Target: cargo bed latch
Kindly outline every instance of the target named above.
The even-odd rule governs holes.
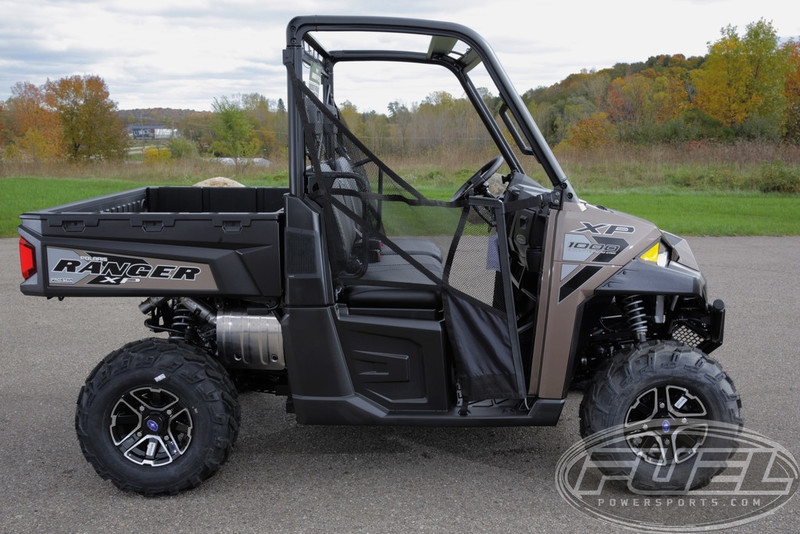
[[[159,232],[163,230],[164,226],[163,221],[142,221],[142,227],[143,231],[148,232]]]
[[[242,221],[222,221],[222,228],[223,232],[230,233],[236,233],[241,232],[242,228]]]
[[[85,225],[84,221],[80,220],[64,220],[62,223],[62,228],[67,232],[83,232],[85,229]]]

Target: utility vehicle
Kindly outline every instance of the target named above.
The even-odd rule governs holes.
[[[719,365],[706,355],[722,344],[725,308],[722,301],[708,302],[705,280],[686,241],[640,219],[580,200],[488,44],[472,30],[456,24],[411,19],[318,16],[296,18],[289,23],[283,59],[288,75],[290,184],[288,188],[147,187],[20,215],[22,293],[49,297],[96,296],[141,296],[146,327],[160,335],[130,343],[108,355],[89,376],[77,400],[76,427],[82,452],[99,474],[123,489],[152,495],[192,488],[218,470],[230,453],[240,427],[237,389],[247,387],[284,396],[298,423],[338,425],[556,425],[571,386],[580,383],[587,389],[579,412],[583,436],[620,425],[627,448],[616,460],[638,460],[630,481],[639,487],[669,491],[703,486],[723,467],[693,466],[701,448],[718,445],[706,431],[709,420],[741,425],[738,395]],[[336,68],[359,61],[367,74],[373,62],[406,63],[445,69],[455,77],[497,153],[445,201],[426,198],[346,126],[334,97]],[[330,50],[323,46],[325,37],[367,37],[368,47]],[[499,96],[491,110],[472,74]],[[419,47],[376,46],[410,36]],[[486,183],[500,170],[502,190],[492,193]],[[545,185],[527,175],[523,163],[545,177]],[[666,466],[671,476],[657,476]]]

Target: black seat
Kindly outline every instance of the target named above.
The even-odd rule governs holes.
[[[329,251],[335,269],[344,269],[338,275],[346,281],[339,295],[342,302],[354,307],[371,308],[401,308],[434,309],[441,307],[441,298],[438,285],[421,271],[389,247],[383,246],[380,254],[370,254],[371,244],[365,244],[363,233],[356,222],[348,212],[360,219],[368,219],[372,208],[369,199],[361,194],[371,191],[369,182],[362,169],[354,169],[349,159],[339,151],[339,155],[324,162],[321,146],[336,145],[339,126],[335,124],[316,108],[308,108],[308,118],[311,123],[318,150],[320,170],[327,175],[329,193],[336,203],[326,203],[331,212],[328,224],[334,227],[328,229]],[[443,270],[441,250],[432,242],[414,237],[390,237],[391,241],[437,278],[441,278]],[[310,181],[309,192],[318,192],[319,181]],[[347,273],[360,273],[360,276],[348,276]],[[382,283],[403,286],[377,285]],[[336,173],[330,181],[331,173]],[[336,114],[335,107],[330,110]]]
[[[343,302],[353,307],[372,308],[436,308],[442,303],[437,285],[420,270],[388,247],[383,247],[381,254],[375,256],[365,266],[365,271],[357,279],[350,279],[340,294]],[[363,218],[367,201],[357,194],[368,189],[367,179],[359,179],[345,158],[339,157],[335,164],[342,176],[334,178],[332,182],[333,197],[355,215]],[[434,243],[418,238],[399,238],[391,240],[437,278],[441,278],[443,271],[441,251]],[[363,245],[361,232],[353,219],[334,205],[328,205],[332,209],[340,248],[353,258],[364,259],[364,254],[358,252]],[[415,288],[378,285],[372,283],[406,284]],[[338,190],[352,191],[356,194],[334,194]]]
[[[371,308],[438,308],[441,303],[441,296],[437,285],[422,272],[399,256],[384,256],[380,262],[370,263],[365,274],[359,278],[357,285],[347,285],[342,292],[344,302],[354,307]],[[436,276],[442,277],[442,263],[430,256],[415,256],[414,259]],[[409,284],[409,287],[393,287],[378,285],[371,285],[371,282]]]

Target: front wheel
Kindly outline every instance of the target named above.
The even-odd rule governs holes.
[[[647,492],[683,492],[706,486],[713,476],[725,469],[725,462],[735,449],[735,435],[742,424],[739,399],[732,382],[717,363],[698,349],[671,341],[660,342],[652,341],[619,355],[602,368],[585,394],[580,410],[581,432],[584,439],[604,431],[603,442],[613,445],[599,450],[595,457],[605,474],[626,481],[631,490]]]
[[[194,487],[216,472],[227,459],[237,435],[240,415],[235,387],[222,366],[202,351],[189,345],[153,338],[131,343],[108,355],[91,373],[80,393],[76,413],[76,430],[83,454],[102,478],[109,479],[123,491],[134,491],[145,495],[170,494]]]

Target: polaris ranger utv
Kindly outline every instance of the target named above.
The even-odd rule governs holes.
[[[618,426],[627,448],[616,458],[637,461],[630,483],[666,491],[703,486],[725,465],[694,467],[699,451],[717,444],[706,431],[711,420],[741,425],[738,395],[718,364],[706,355],[723,343],[724,303],[707,301],[706,284],[687,242],[646,221],[580,200],[488,44],[470,29],[454,24],[419,20],[364,17],[300,17],[289,22],[283,60],[288,72],[290,188],[147,187],[21,215],[20,246],[24,294],[51,297],[94,296],[141,296],[146,326],[161,336],[133,342],[109,354],[89,376],[77,399],[76,428],[82,451],[98,473],[122,489],[152,495],[192,488],[214,473],[229,456],[240,426],[237,388],[245,386],[287,397],[287,407],[302,424],[395,425],[556,425],[572,384],[588,383],[580,414],[583,436]],[[406,62],[444,68],[455,77],[496,149],[497,155],[480,168],[446,201],[429,199],[393,170],[346,126],[333,98],[336,66],[346,62]],[[406,34],[425,41],[420,49],[327,49],[321,44],[339,31],[367,37],[374,47],[377,34]],[[493,85],[501,104],[492,112],[472,78],[477,68]],[[539,165],[550,184],[540,184],[527,175],[523,165]],[[492,193],[486,183],[502,168],[502,189]],[[672,476],[655,476],[665,466]]]

